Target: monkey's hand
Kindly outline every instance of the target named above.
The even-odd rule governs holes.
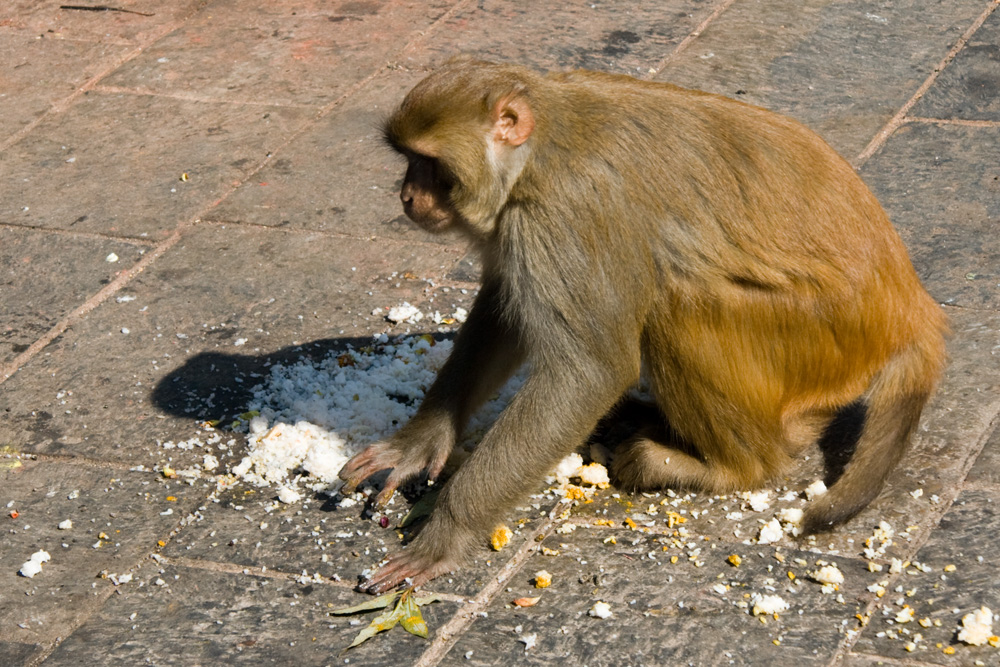
[[[382,508],[387,504],[400,484],[426,470],[430,480],[435,480],[443,469],[455,441],[455,431],[439,420],[430,423],[414,420],[388,440],[374,443],[348,461],[340,471],[339,476],[344,482],[343,493],[352,493],[361,482],[380,470],[393,469],[376,499],[376,506]]]

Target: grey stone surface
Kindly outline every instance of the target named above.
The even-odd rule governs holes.
[[[354,0],[118,2],[127,12],[60,9],[62,2],[13,0],[0,11],[0,219],[0,365],[0,466],[0,665],[400,664],[779,665],[1000,665],[999,649],[959,644],[955,632],[962,615],[984,604],[1000,612],[995,583],[1000,401],[1000,182],[995,75],[1000,21],[992,1],[671,0],[664,3]],[[772,485],[768,508],[755,512],[743,497],[600,491],[549,520],[554,497],[536,498],[507,518],[519,534],[499,553],[482,548],[473,564],[428,586],[446,599],[426,609],[431,643],[397,630],[344,653],[360,626],[327,611],[367,599],[353,590],[358,574],[401,543],[396,529],[379,527],[360,505],[344,509],[323,495],[290,504],[275,503],[276,488],[237,484],[226,474],[245,452],[245,437],[226,428],[273,365],[315,359],[381,332],[452,335],[431,323],[391,325],[383,313],[406,300],[428,313],[470,306],[481,266],[464,242],[418,231],[402,217],[397,194],[404,166],[380,142],[378,123],[428,69],[459,51],[555,70],[588,67],[703,88],[789,113],[817,130],[850,160],[873,146],[860,171],[893,218],[926,285],[951,318],[950,363],[908,453],[877,500],[854,520],[818,538],[759,544],[759,527],[783,507],[803,507],[802,489],[826,472],[818,450]],[[741,605],[770,592],[789,602],[789,612],[757,618]],[[824,563],[836,563],[846,580],[830,594],[809,576]],[[894,528],[892,543],[870,560],[864,549],[881,520]],[[53,556],[33,580],[16,575],[21,563],[42,547]],[[941,72],[934,71],[976,19],[986,20]],[[543,567],[554,575],[552,587],[536,590],[531,577]],[[409,508],[414,495],[403,493],[388,514],[394,520]],[[885,127],[928,81],[932,83],[896,125]],[[597,599],[611,604],[610,620],[587,615]],[[164,477],[166,467],[195,472],[189,482]],[[908,652],[899,629],[924,635]],[[917,614],[908,624],[894,621],[905,603]],[[513,599],[537,596],[535,607],[514,608]]]
[[[867,630],[854,648],[857,653],[878,655],[898,659],[912,657],[931,664],[949,665],[998,664],[1000,657],[993,646],[971,646],[957,639],[962,617],[984,606],[994,610],[1000,607],[1000,590],[997,586],[995,537],[1000,529],[1000,506],[994,492],[968,491],[960,495],[925,545],[914,555],[913,562],[925,566],[926,572],[912,564],[891,580],[882,611],[875,613]],[[896,616],[905,604],[914,610],[914,621],[896,623]],[[949,656],[942,650],[950,646],[955,652]],[[911,651],[906,648],[909,642],[916,645]]]
[[[936,83],[912,110],[913,115],[935,118],[948,118],[970,120],[1000,121],[1000,26],[1000,18],[994,14],[985,22]]]
[[[281,138],[309,117],[304,110],[253,105],[245,106],[195,102],[158,96],[95,92],[83,97],[65,113],[43,120],[27,137],[6,150],[0,169],[0,178],[5,184],[5,195],[0,205],[0,222],[14,224],[159,239],[221,197],[281,143]]]
[[[9,227],[0,227],[0,322],[0,362],[9,361],[28,347],[62,318],[109,282],[122,270],[132,266],[145,250],[145,246],[115,240],[68,235],[60,236]],[[75,259],[71,262],[64,261],[69,256]]]
[[[325,665],[340,663],[371,665],[410,665],[426,646],[425,640],[409,635],[400,627],[343,655],[343,649],[374,616],[330,617],[329,611],[358,603],[363,598],[346,588],[322,584],[303,586],[289,579],[252,576],[202,569],[167,567],[144,567],[134,582],[126,586],[46,660],[45,665],[113,665],[150,663],[168,665],[217,664],[278,664]],[[422,614],[429,625],[439,625],[456,606],[446,602],[422,607]],[[362,625],[351,625],[351,618],[362,619]]]
[[[907,244],[918,272],[932,295],[945,304],[973,308],[997,309],[1000,305],[1000,240],[996,231],[1000,228],[1000,127],[974,128],[960,125],[911,123],[900,128],[880,152],[865,164],[861,172],[883,204]]]
[[[0,641],[45,645],[67,637],[114,592],[111,576],[126,576],[157,547],[156,541],[176,529],[187,514],[195,510],[209,493],[200,484],[191,486],[150,474],[139,475],[122,468],[72,465],[68,463],[27,461],[16,467],[0,469],[0,505],[4,530],[0,535],[0,585],[4,592],[0,612]],[[32,554],[43,549],[52,557],[32,579],[18,575],[20,569]],[[73,525],[66,530],[58,526],[67,519]]]
[[[845,620],[852,619],[872,596],[865,588],[876,578],[859,559],[834,558],[845,579],[838,593],[822,594],[820,584],[809,580],[805,572],[816,569],[816,554],[729,542],[692,540],[702,552],[692,560],[688,540],[619,530],[581,528],[567,536],[553,535],[542,544],[559,552],[558,556],[535,555],[488,608],[488,618],[477,620],[448,656],[455,661],[471,650],[470,665],[523,663],[543,665],[577,662],[594,665],[738,664],[827,664],[844,640]],[[779,595],[790,607],[779,615],[752,615],[754,593]],[[539,590],[532,587],[531,574],[543,568],[552,575],[552,586]],[[609,604],[612,616],[604,620],[588,613],[598,601]],[[516,608],[511,600],[538,596],[542,599],[532,608]],[[726,561],[732,553],[743,558],[738,568]],[[537,643],[528,650],[523,642],[530,635],[536,635]],[[691,640],[707,634],[714,637],[713,641]]]
[[[786,113],[810,126],[848,159],[854,158],[901,106],[905,104],[986,5],[978,0],[951,0],[941,3],[911,1],[874,4],[860,0],[841,2],[809,0],[792,6],[781,2],[736,2],[687,49],[672,60],[657,78],[730,96]]]
[[[176,466],[201,457],[198,451],[164,450],[157,442],[186,440],[197,434],[192,420],[219,419],[243,412],[251,388],[262,379],[267,363],[290,358],[303,346],[325,351],[349,341],[367,340],[388,325],[371,311],[406,301],[421,303],[427,278],[454,264],[456,253],[436,245],[395,246],[319,235],[281,233],[263,238],[248,229],[212,224],[192,231],[164,257],[134,280],[120,296],[135,298],[129,301],[108,300],[10,379],[0,397],[0,442],[34,453],[79,455],[124,460],[147,466],[169,461]],[[388,282],[393,272],[413,274],[414,278]]]

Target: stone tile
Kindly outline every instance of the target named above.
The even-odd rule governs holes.
[[[307,118],[305,111],[285,108],[197,103],[149,96],[92,93],[74,104],[66,113],[44,120],[31,134],[5,151],[0,167],[0,178],[5,184],[5,195],[0,205],[0,222],[126,236],[162,238],[179,224],[203,211],[265,159],[266,155]]]
[[[702,567],[689,560],[690,548],[678,549],[666,538],[619,530],[579,529],[569,534],[549,536],[542,545],[560,552],[557,556],[534,555],[514,577],[508,590],[502,592],[449,653],[447,660],[458,661],[464,656],[468,665],[490,665],[499,663],[616,665],[625,664],[827,664],[844,640],[850,622],[872,595],[865,589],[875,577],[860,560],[841,558],[835,560],[845,579],[838,594],[822,594],[820,584],[807,580],[806,570],[815,569],[815,554],[782,550],[783,564],[774,558],[775,548],[751,548],[727,542],[700,542]],[[746,607],[753,593],[780,595],[791,607],[777,618],[754,618]],[[533,587],[533,574],[542,568],[552,574],[552,585],[542,591]],[[587,615],[598,600],[610,605],[613,617],[603,620]],[[515,598],[541,596],[537,606],[520,609],[509,604]],[[536,634],[537,644],[528,650],[520,640]],[[743,557],[738,568],[726,561],[733,552]],[[788,576],[789,570],[797,575],[793,582]],[[806,560],[805,567],[794,559]]]
[[[366,87],[279,152],[269,164],[207,215],[207,219],[259,224],[287,228],[331,231],[359,238],[379,238],[443,244],[465,244],[453,235],[433,235],[418,228],[404,216],[399,197],[406,162],[382,144],[379,124],[402,100],[406,92],[424,76],[422,72],[393,71],[372,81]]]
[[[1000,429],[995,429],[985,444],[983,449],[969,473],[966,479],[967,483],[988,486],[1000,486]]]
[[[545,70],[561,70],[583,68],[642,75],[654,67],[711,13],[715,3],[704,0],[696,0],[624,5],[576,0],[565,2],[547,0],[527,4],[508,0],[466,6],[456,12],[426,41],[420,42],[403,54],[400,63],[424,67],[442,62],[456,53],[471,53],[481,57],[517,63]]]
[[[28,663],[36,654],[40,652],[41,647],[37,645],[0,641],[0,666],[5,667],[20,667]]]
[[[861,173],[883,204],[910,250],[915,267],[931,294],[942,303],[971,308],[1000,308],[1000,240],[996,234],[1000,221],[1000,129],[918,123],[909,123],[897,130],[883,148],[863,166]]]
[[[333,5],[321,1],[269,3],[254,12],[247,12],[245,5],[235,0],[218,0],[209,3],[198,15],[106,79],[109,85],[173,95],[192,95],[215,100],[286,105],[326,105],[345,93],[350,87],[392,59],[410,37],[426,29],[455,3],[447,0],[392,2],[344,2]]]
[[[98,291],[120,271],[134,264],[144,251],[142,246],[118,241],[57,234],[3,227],[0,232],[0,323],[0,362],[8,361],[23,351],[60,319]],[[114,253],[120,259],[108,263],[107,258]]]
[[[326,665],[348,661],[353,665],[410,665],[429,644],[397,627],[343,654],[357,633],[375,617],[372,613],[349,617],[330,617],[328,611],[358,603],[365,598],[344,587],[318,584],[302,585],[286,578],[270,578],[170,566],[159,568],[152,564],[143,568],[135,582],[123,587],[90,620],[58,646],[45,662],[45,666],[146,664],[177,665],[212,664],[271,664]],[[457,609],[455,603],[439,602],[420,609],[430,629],[438,627]]]
[[[400,530],[396,527],[412,505],[398,493],[386,513],[391,523],[384,530],[361,504],[340,508],[337,500],[318,495],[301,503],[286,505],[277,502],[275,489],[256,489],[240,486],[224,494],[192,523],[175,537],[164,551],[166,557],[192,559],[284,572],[316,574],[352,586],[357,585],[363,573],[388,555],[400,551],[404,536],[408,540],[415,532],[409,528]],[[517,531],[509,544],[499,552],[493,551],[485,542],[468,565],[452,575],[440,577],[428,585],[428,589],[471,597],[499,573],[514,553],[535,530],[544,514],[555,505],[553,500],[539,510],[518,512],[508,518],[507,524]],[[410,502],[415,495],[408,493]]]
[[[658,79],[734,97],[787,114],[809,125],[848,159],[855,157],[914,93],[966,29],[985,8],[978,0],[955,0],[934,4],[912,0],[874,5],[863,0],[840,2],[809,0],[805,2],[733,3],[685,52],[670,60]]]
[[[154,39],[164,26],[188,17],[204,3],[199,0],[183,0],[166,4],[154,3],[124,3],[117,6],[139,12],[154,13],[152,17],[142,16],[138,14],[112,11],[82,11],[60,9],[61,5],[68,4],[60,0],[7,0],[0,9],[0,26],[40,39],[127,44],[133,44]],[[97,3],[71,3],[95,5]]]
[[[32,122],[51,108],[52,104],[67,98],[80,86],[109,66],[127,50],[123,45],[99,44],[61,40],[41,39],[24,31],[0,32],[0,61],[5,63],[3,87],[0,91],[0,142]],[[0,17],[0,27],[4,23]]]
[[[47,644],[67,635],[111,593],[112,581],[98,577],[100,572],[124,576],[154,550],[210,492],[200,485],[191,486],[146,473],[136,473],[117,468],[25,460],[15,468],[16,460],[8,459],[0,470],[0,501],[3,529],[0,540],[0,641]],[[33,579],[17,575],[21,565],[39,549],[49,552],[51,559]],[[72,521],[72,529],[60,530],[57,526],[64,520]],[[18,511],[17,519],[11,518],[11,511]]]
[[[968,491],[959,496],[928,541],[913,558],[928,569],[927,573],[911,566],[890,581],[891,590],[882,598],[882,609],[876,612],[853,649],[855,653],[897,659],[915,658],[923,664],[958,665],[986,664],[995,666],[1000,660],[996,648],[968,646],[956,639],[962,616],[984,605],[994,610],[1000,608],[1000,590],[996,585],[996,536],[1000,530],[1000,498],[995,491]],[[894,621],[902,606],[900,601],[914,609],[914,621],[903,624]],[[912,652],[905,647],[919,633],[923,637]],[[944,654],[942,649],[951,646],[955,651],[953,655]],[[918,623],[923,618],[932,623],[926,629]],[[944,570],[948,566],[954,566],[954,571]]]
[[[911,110],[911,115],[935,118],[954,118],[959,119],[1000,121],[1000,97],[996,94],[1000,87],[1000,17],[995,12],[986,21],[924,96]]]
[[[0,442],[29,452],[93,457],[149,466],[168,461],[181,468],[202,460],[200,450],[162,449],[157,441],[178,441],[205,435],[195,428],[195,420],[228,417],[243,411],[251,389],[272,362],[297,358],[309,350],[324,352],[389,328],[381,317],[371,315],[372,310],[404,301],[420,304],[425,286],[454,263],[457,255],[439,247],[388,245],[317,235],[206,225],[189,229],[175,247],[137,277],[120,294],[135,300],[119,302],[113,298],[94,310],[4,383],[0,398]],[[228,452],[219,453],[225,464]]]

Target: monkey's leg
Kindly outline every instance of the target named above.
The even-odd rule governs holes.
[[[460,566],[497,523],[529,493],[542,485],[544,478],[557,463],[580,444],[593,429],[600,415],[605,414],[634,379],[608,374],[601,376],[591,367],[570,368],[564,361],[564,367],[541,369],[533,367],[531,376],[470,457],[444,487],[431,518],[413,543],[383,566],[366,585],[366,589],[375,593],[383,592],[406,580],[416,586]]]
[[[789,452],[796,449],[782,434],[777,426],[766,433],[757,428],[753,417],[728,423],[717,415],[713,417],[703,412],[695,430],[700,436],[698,443],[689,442],[678,434],[662,414],[647,411],[646,423],[635,429],[632,436],[617,446],[611,468],[612,476],[617,486],[637,491],[648,491],[666,488],[694,489],[714,493],[722,493],[761,486],[790,462]],[[689,427],[695,426],[691,418],[696,411],[689,410],[681,415]]]
[[[499,299],[495,285],[484,284],[456,339],[452,352],[413,418],[389,439],[371,445],[348,461],[338,475],[345,481],[344,491],[350,493],[365,479],[377,472],[391,468],[391,473],[376,501],[380,506],[386,504],[400,484],[427,468],[429,479],[435,479],[441,472],[450,453],[472,413],[503,384],[524,360],[524,352],[517,335],[499,314]]]

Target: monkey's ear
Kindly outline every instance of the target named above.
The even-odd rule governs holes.
[[[495,106],[493,112],[494,133],[493,140],[513,147],[520,146],[528,139],[535,127],[535,119],[532,111],[526,99],[522,96],[516,94],[502,99]]]

